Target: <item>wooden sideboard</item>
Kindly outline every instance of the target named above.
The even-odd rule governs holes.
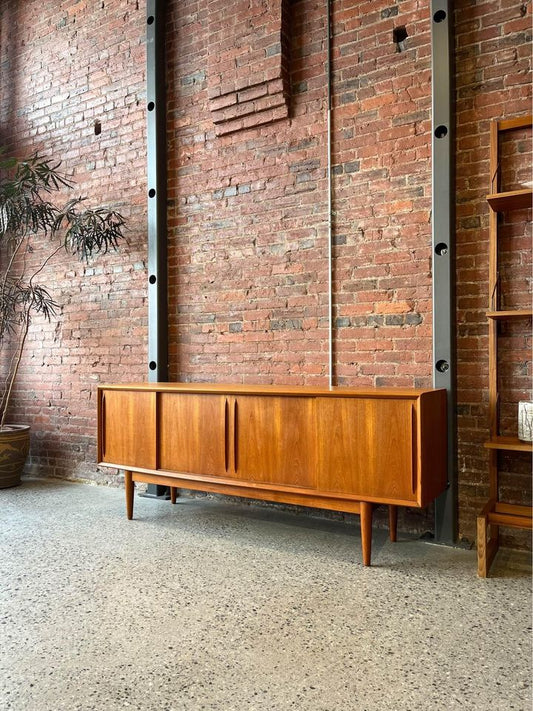
[[[133,482],[139,481],[170,486],[171,500],[175,503],[177,487],[360,514],[364,565],[370,565],[373,506],[388,504],[391,541],[396,539],[396,506],[425,507],[446,488],[446,392],[442,389],[364,389],[164,383],[100,385],[98,389],[98,464],[125,470],[127,517],[133,518]]]

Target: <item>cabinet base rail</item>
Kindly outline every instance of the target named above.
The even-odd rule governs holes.
[[[133,519],[135,482],[139,482],[157,484],[169,487],[171,503],[176,504],[178,488],[203,491],[210,493],[221,493],[246,498],[255,498],[282,503],[302,505],[310,505],[311,502],[302,501],[302,497],[263,489],[259,490],[241,486],[226,486],[175,477],[147,474],[125,470],[124,474],[125,478],[126,511],[128,520]],[[360,518],[362,556],[363,566],[371,566],[372,532],[372,523],[373,511],[377,503],[365,501],[338,501],[324,499],[319,508],[359,514]],[[389,534],[391,542],[397,542],[397,506],[389,504]]]

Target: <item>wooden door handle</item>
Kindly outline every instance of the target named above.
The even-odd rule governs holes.
[[[238,410],[237,399],[234,403],[233,431],[234,469],[236,473],[238,469]]]
[[[417,439],[417,421],[415,404],[411,405],[411,466],[412,490],[413,496],[416,492],[417,486],[417,458],[418,454]]]
[[[227,398],[225,398],[224,413],[224,455],[225,471],[228,472],[228,461],[229,439],[229,404]]]
[[[102,459],[106,458],[105,457],[105,431],[106,427],[105,418],[105,393],[102,394],[101,409],[100,435],[101,441],[101,447]]]

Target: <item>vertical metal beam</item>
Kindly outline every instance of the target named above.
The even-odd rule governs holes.
[[[332,0],[327,0],[326,6],[327,18],[326,26],[327,36],[326,44],[327,58],[327,169],[328,199],[328,384],[331,389],[335,382],[334,357],[333,287],[333,196],[332,173],[332,49],[331,45],[332,35]]]
[[[168,381],[168,306],[167,261],[166,190],[167,182],[166,159],[166,111],[165,88],[165,0],[147,0],[146,70],[147,74],[146,105],[147,119],[148,235],[148,380],[152,382]]]
[[[432,84],[432,231],[433,267],[433,386],[446,388],[448,396],[448,488],[437,500],[435,506],[435,538],[438,542],[453,544],[457,537],[456,419],[455,276],[454,154],[453,77],[453,2],[445,0],[431,0]]]
[[[168,288],[167,265],[167,203],[166,136],[165,53],[165,0],[147,0],[146,23],[146,103],[147,125],[147,192],[148,290],[148,381],[155,382],[168,380]],[[167,486],[149,485],[146,496],[157,498],[169,498]]]

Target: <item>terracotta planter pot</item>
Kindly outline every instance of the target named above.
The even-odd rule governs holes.
[[[30,440],[30,426],[24,425],[6,425],[4,430],[0,431],[0,488],[5,488],[15,486],[20,484],[21,476],[26,459],[29,452]]]

